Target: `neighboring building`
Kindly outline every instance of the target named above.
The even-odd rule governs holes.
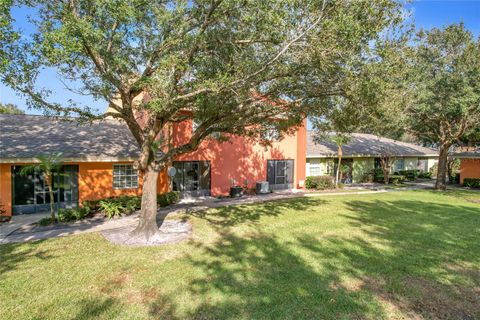
[[[392,168],[392,172],[396,172],[404,170],[415,169],[423,171],[429,171],[438,161],[438,152],[433,149],[420,146],[410,143],[402,142],[369,134],[355,133],[348,144],[342,147],[343,154],[342,159],[342,165],[349,166],[349,171],[344,176],[346,182],[362,182],[366,174],[377,168],[381,168],[380,163],[380,157],[387,155],[396,158]],[[315,144],[313,131],[308,131],[307,136],[307,149],[306,176],[315,176],[330,175],[334,177],[338,160],[337,153],[338,147],[334,142],[327,140]]]
[[[460,159],[460,183],[463,184],[465,178],[471,178],[480,179],[480,148],[476,148],[476,149],[469,151],[462,152],[454,154],[454,157]]]
[[[38,155],[62,152],[65,165],[54,181],[55,196],[63,207],[77,206],[84,201],[122,195],[141,195],[142,177],[132,166],[139,154],[139,149],[127,126],[115,120],[107,120],[96,122],[90,125],[81,125],[75,122],[54,120],[43,116],[21,115],[0,115],[0,202],[8,214],[27,213],[47,210],[49,202],[48,190],[40,175],[23,176],[19,174],[21,166],[32,163]],[[159,175],[158,186],[159,193],[168,191],[171,185],[173,189],[192,195],[210,195],[215,196],[228,194],[232,182],[243,186],[247,182],[249,188],[254,188],[257,180],[269,180],[272,189],[298,188],[303,186],[305,177],[306,131],[304,125],[293,134],[267,148],[242,137],[232,137],[230,142],[220,142],[212,138],[206,139],[195,152],[181,156],[171,164],[178,169],[171,182],[165,171]],[[174,144],[187,140],[192,131],[192,121],[173,125],[172,140]]]

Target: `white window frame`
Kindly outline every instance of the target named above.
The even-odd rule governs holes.
[[[139,184],[138,174],[138,170],[133,169],[133,164],[113,164],[113,170],[112,177],[113,175],[112,183],[113,189],[134,189],[138,188]]]
[[[394,171],[396,172],[405,170],[405,159],[401,158],[397,159],[396,158],[394,165]],[[401,163],[401,168],[397,167],[399,166],[399,163]]]

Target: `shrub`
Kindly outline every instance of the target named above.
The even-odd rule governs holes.
[[[49,217],[45,217],[43,218],[38,221],[38,225],[43,226],[47,226],[51,224],[52,224],[52,219]]]
[[[58,221],[61,222],[67,222],[72,221],[81,220],[85,218],[90,214],[90,210],[89,207],[83,207],[81,208],[77,208],[59,209],[58,214]]]
[[[411,170],[403,170],[399,171],[399,175],[404,175],[408,180],[412,181],[416,180],[416,179],[419,174],[419,170],[409,169]]]
[[[176,203],[180,200],[180,193],[177,191],[171,191],[166,193],[160,194],[157,195],[157,202],[160,207],[167,206]]]
[[[403,175],[391,175],[389,178],[389,183],[392,184],[396,184],[403,183],[406,179],[407,178]]]
[[[90,212],[94,212],[99,210],[99,200],[85,200],[87,201],[83,201],[82,204],[83,207],[88,207],[90,211]]]
[[[333,177],[329,176],[311,176],[306,178],[306,180],[305,184],[307,189],[317,189],[321,190],[328,189],[333,189],[335,186]]]
[[[430,172],[419,172],[418,177],[419,178],[430,179],[432,177],[432,173]]]
[[[463,184],[465,187],[476,188],[480,188],[480,178],[465,178],[463,182]]]
[[[113,198],[109,198],[107,199],[103,199],[99,201],[99,208],[102,213],[109,219],[116,216],[120,216],[126,210],[122,203],[121,203]]]
[[[316,189],[317,185],[314,180],[312,176],[307,176],[309,177],[306,177],[305,183],[305,187],[308,189]]]

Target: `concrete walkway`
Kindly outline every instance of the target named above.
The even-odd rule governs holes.
[[[10,222],[0,225],[0,244],[6,243],[39,240],[62,236],[85,233],[102,231],[129,227],[137,225],[139,216],[138,213],[128,216],[108,220],[101,217],[96,217],[72,223],[58,224],[44,227],[33,224],[48,214],[44,213],[41,214],[35,214],[14,216]],[[385,188],[376,189],[370,188],[361,188],[357,187],[345,190],[344,192],[313,192],[291,191],[279,192],[263,195],[246,196],[234,199],[230,198],[219,199],[211,197],[207,197],[188,199],[183,200],[179,203],[165,208],[161,208],[157,216],[157,221],[161,224],[167,215],[171,215],[188,211],[197,211],[233,205],[249,204],[304,197],[313,197],[334,196],[364,194],[372,194],[431,188],[431,184],[416,185],[412,184],[411,186],[393,189]]]
[[[49,212],[44,212],[40,213],[28,214],[18,215],[12,216],[11,220],[0,224],[0,244],[3,243],[4,239],[8,237],[12,233],[17,230],[27,225],[30,225],[36,223],[43,218],[49,216]]]

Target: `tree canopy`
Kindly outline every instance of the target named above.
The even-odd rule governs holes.
[[[5,104],[0,103],[0,114],[24,114],[25,112],[19,108],[19,107],[14,104],[9,103]]]
[[[328,97],[345,97],[345,82],[354,75],[355,66],[372,41],[384,30],[402,20],[402,4],[394,0],[358,1],[318,1],[296,0],[280,1],[244,0],[153,1],[149,0],[104,1],[29,0],[17,2],[34,7],[37,11],[33,35],[20,41],[1,40],[10,59],[1,80],[28,97],[30,106],[44,110],[49,115],[79,115],[82,120],[110,116],[125,122],[141,149],[141,155],[136,164],[145,174],[141,221],[146,216],[144,208],[148,207],[150,226],[155,208],[152,194],[156,187],[151,181],[156,180],[155,172],[163,168],[177,155],[195,150],[204,139],[217,132],[227,139],[230,133],[261,140],[266,130],[275,130],[280,138],[301,122],[311,110],[322,104]],[[107,101],[112,112],[101,114],[74,101],[67,105],[56,103],[51,90],[37,86],[38,71],[45,67],[54,68],[62,79],[75,83],[77,87],[69,89]],[[191,119],[198,124],[191,138],[183,144],[175,146],[159,145],[158,138],[170,124]],[[165,152],[160,156],[154,151],[159,147]]]

